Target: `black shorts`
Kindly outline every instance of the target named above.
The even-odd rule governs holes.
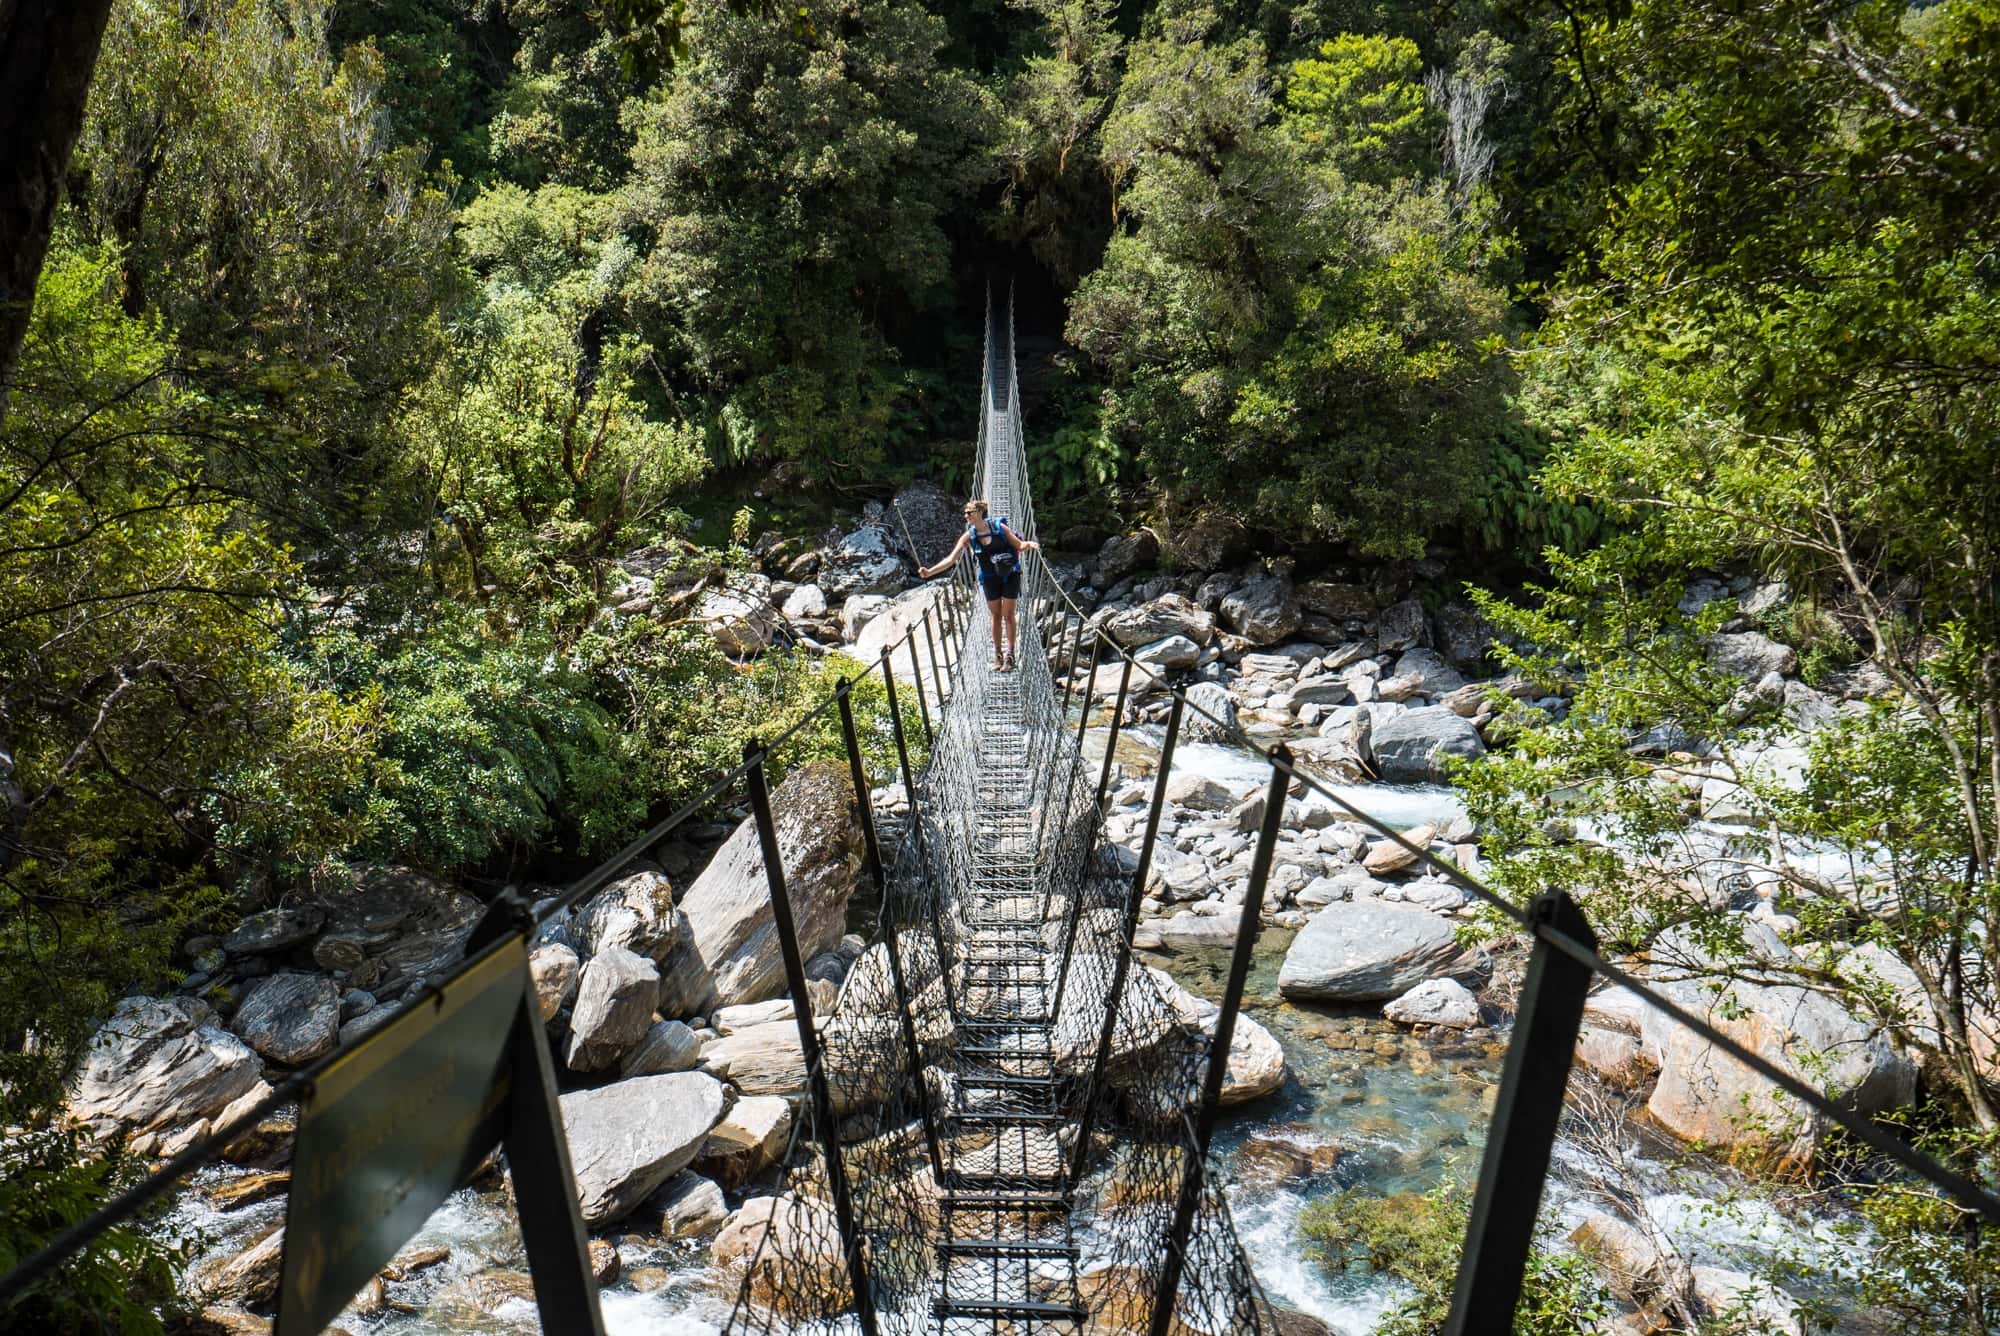
[[[1004,575],[981,575],[981,584],[985,599],[989,602],[1004,600],[1019,600],[1021,588],[1021,576],[1018,569],[1010,574]]]

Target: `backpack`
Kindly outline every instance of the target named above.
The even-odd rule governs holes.
[[[1019,553],[1004,531],[1006,524],[1005,518],[995,516],[989,521],[999,542],[990,549],[980,541],[976,525],[968,525],[968,531],[985,564],[1002,578],[1015,574],[1019,563]]]

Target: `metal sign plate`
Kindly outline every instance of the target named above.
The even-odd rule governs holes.
[[[420,1228],[449,1193],[472,1172],[503,1135],[513,1080],[510,1040],[529,995],[525,945],[515,938],[441,992],[389,1023],[322,1075],[300,1110],[285,1229],[277,1332],[284,1336],[319,1333]]]

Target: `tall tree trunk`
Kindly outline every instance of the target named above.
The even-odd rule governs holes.
[[[0,0],[0,425],[4,425],[7,400],[72,149],[81,128],[88,91],[113,0]]]

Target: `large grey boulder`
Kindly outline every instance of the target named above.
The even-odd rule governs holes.
[[[68,1100],[69,1113],[79,1121],[105,1126],[123,1126],[144,1133],[212,1117],[261,1084],[261,1065],[254,1051],[231,1033],[208,1023],[210,1009],[197,999],[124,998],[92,1038]]]
[[[846,652],[870,667],[876,667],[885,651],[898,646],[913,629],[920,643],[923,635],[920,627],[925,615],[944,595],[946,582],[937,580],[899,594],[879,607],[855,636]],[[908,649],[900,646],[892,655],[891,668],[898,676],[907,678],[910,664]],[[929,676],[929,667],[926,661],[923,672]]]
[[[1292,999],[1359,1002],[1389,1000],[1432,978],[1451,977],[1470,984],[1484,981],[1485,962],[1460,950],[1452,924],[1424,910],[1375,901],[1334,902],[1319,912],[1291,944],[1278,976],[1281,994]]]
[[[1427,706],[1394,712],[1372,711],[1367,750],[1382,780],[1393,782],[1442,782],[1446,777],[1446,757],[1471,758],[1484,754],[1485,746],[1473,724],[1446,706]]]
[[[1223,914],[1203,914],[1185,910],[1155,922],[1153,926],[1166,950],[1175,951],[1227,948],[1233,946],[1240,931],[1242,906],[1228,906]]]
[[[632,1078],[601,1087],[562,1095],[559,1103],[585,1225],[599,1227],[621,1218],[693,1160],[724,1111],[727,1097],[721,1083],[697,1071]]]
[[[415,982],[440,980],[466,961],[466,938],[487,908],[469,895],[426,878],[396,870],[392,884],[409,899],[410,913],[389,944],[370,958],[370,966],[380,967],[380,978],[360,984],[381,998],[395,998]]]
[[[951,549],[964,529],[963,501],[926,479],[908,484],[896,493],[891,508],[892,518],[889,525],[892,541],[903,539],[906,531],[916,550],[907,554],[918,564],[923,565],[939,560]],[[898,548],[906,548],[908,543],[896,542]]]
[[[1308,581],[1299,585],[1296,591],[1299,602],[1309,612],[1335,620],[1354,620],[1372,617],[1376,610],[1376,601],[1368,589],[1358,584],[1321,581]]]
[[[1215,619],[1197,604],[1179,594],[1166,594],[1142,605],[1117,612],[1105,619],[1102,628],[1107,636],[1120,646],[1128,649],[1175,636],[1184,637],[1198,646],[1208,644],[1215,636]]]
[[[231,1027],[254,1050],[272,1060],[294,1066],[302,1065],[331,1051],[338,1044],[340,1028],[340,992],[333,980],[318,974],[281,973],[259,980],[244,998],[231,1022]]]
[[[1711,664],[1722,671],[1754,683],[1771,673],[1789,675],[1797,670],[1798,656],[1794,649],[1756,631],[1718,633],[1707,641],[1707,656]]]
[[[1324,706],[1345,704],[1351,699],[1352,690],[1344,679],[1329,674],[1321,673],[1301,680],[1292,686],[1287,694],[1293,708],[1308,704],[1316,704]]]
[[[724,587],[705,592],[697,606],[695,616],[702,623],[724,653],[736,658],[753,657],[770,647],[777,632],[778,620],[771,603],[772,585],[767,577],[754,574],[732,575]]]
[[[1142,530],[1131,535],[1115,535],[1105,541],[1093,566],[1091,583],[1103,590],[1128,575],[1152,565],[1159,558],[1160,548],[1157,539],[1150,531]]]
[[[827,615],[829,604],[823,591],[815,584],[801,584],[786,595],[780,609],[786,618],[794,620],[815,620]]]
[[[1289,579],[1278,575],[1259,575],[1251,578],[1222,600],[1220,611],[1225,625],[1255,645],[1272,645],[1281,642],[1300,626],[1303,616]]]
[[[847,535],[823,553],[817,582],[828,598],[843,599],[852,594],[890,594],[902,586],[907,569],[886,529],[876,526],[865,526]]]
[[[841,605],[840,624],[843,640],[850,643],[856,641],[869,622],[873,620],[890,601],[885,595],[848,595]]]
[[[224,937],[223,948],[230,957],[281,952],[309,940],[324,926],[327,916],[317,905],[275,907],[247,917]]]
[[[1656,973],[1697,976],[1658,979],[1655,987],[1726,1035],[1856,1112],[1873,1115],[1901,1107],[1914,1100],[1918,1070],[1914,1061],[1896,1049],[1881,1025],[1857,1016],[1824,993],[1780,982],[1727,981],[1697,977],[1729,965],[1712,957],[1688,929],[1674,928],[1661,935],[1649,952]],[[1663,1013],[1648,1007],[1641,1019],[1641,1049],[1660,1066],[1660,1075],[1646,1107],[1655,1120],[1684,1139],[1765,1157],[1793,1167],[1809,1164],[1827,1121],[1703,1038]],[[1754,968],[1766,978],[1780,978],[1797,957],[1766,926],[1747,919],[1742,927]]]
[[[1272,1093],[1282,1086],[1286,1069],[1283,1049],[1269,1031],[1250,1016],[1239,1013],[1235,1021],[1220,1102],[1225,1106],[1240,1104]],[[1145,971],[1179,1021],[1213,1038],[1220,1018],[1220,1006],[1189,991],[1163,971],[1149,966]]]
[[[699,1038],[682,1021],[664,1020],[652,1024],[637,1044],[624,1057],[620,1064],[621,1077],[652,1075],[690,1070],[697,1065],[701,1046]]]
[[[1166,791],[1168,801],[1178,806],[1210,810],[1219,810],[1233,805],[1239,796],[1221,781],[1193,770],[1180,770],[1169,778]]]
[[[571,1020],[570,1033],[564,1056],[568,1068],[579,1073],[612,1067],[646,1035],[660,994],[660,972],[654,962],[616,945],[594,954],[583,968]]]
[[[836,1215],[821,1200],[789,1194],[781,1196],[752,1197],[735,1212],[714,1238],[711,1254],[712,1267],[735,1280],[747,1273],[749,1299],[788,1318],[804,1319],[816,1314],[836,1312],[851,1301],[851,1284]]]
[[[724,1195],[718,1183],[690,1171],[683,1171],[670,1181],[652,1197],[650,1205],[657,1207],[661,1215],[659,1231],[668,1240],[689,1240],[709,1238],[722,1228],[729,1214]]]
[[[1393,605],[1382,612],[1377,623],[1377,643],[1381,652],[1393,652],[1407,649],[1423,643],[1427,640],[1427,629],[1422,604],[1412,597]]]
[[[734,1192],[783,1155],[792,1132],[793,1116],[791,1101],[777,1096],[751,1096],[736,1101],[725,1118],[712,1129],[695,1162],[698,1172]]]
[[[575,911],[570,930],[580,955],[587,956],[616,947],[661,963],[669,958],[678,933],[671,884],[660,872],[638,871],[600,890]]]
[[[764,1000],[784,994],[786,984],[755,823],[745,820],[680,898],[686,922],[667,967],[659,1008],[668,1017],[710,1013],[717,1006]],[[846,910],[861,868],[862,845],[847,766],[822,760],[795,770],[771,796],[788,892],[802,955],[809,958],[837,945],[844,931]]]
[[[708,1042],[700,1051],[700,1068],[718,1079],[727,1080],[742,1093],[753,1096],[798,1096],[805,1090],[808,1077],[796,1022],[790,1019],[750,1025]]]
[[[561,942],[550,942],[536,947],[530,954],[529,963],[531,983],[536,999],[538,1016],[545,1023],[551,1021],[575,995],[580,972],[579,957],[573,948]]]
[[[1176,557],[1181,569],[1202,572],[1217,571],[1250,555],[1252,544],[1250,535],[1241,522],[1232,516],[1211,511],[1178,531],[1172,540]]]
[[[1140,646],[1132,651],[1133,657],[1138,664],[1158,670],[1170,672],[1194,667],[1200,660],[1200,648],[1186,636],[1174,635]]]
[[[750,1027],[778,1021],[792,1021],[796,1013],[795,1005],[789,995],[762,1002],[726,1006],[715,1009],[708,1019],[709,1025],[718,1035],[725,1036]]]
[[[1188,702],[1183,714],[1182,739],[1189,742],[1214,742],[1228,739],[1237,722],[1235,707],[1227,689],[1218,683],[1205,681],[1193,684],[1183,692]]]
[[[1869,996],[1880,1010],[1880,1017],[1895,1034],[1907,1036],[1911,1045],[1934,1050],[1943,1047],[1946,1031],[1913,969],[1878,944],[1868,942],[1841,955],[1833,968],[1848,987]],[[1989,1081],[2000,1083],[2000,1014],[1976,996],[1967,999],[1966,1042],[1977,1070]]]
[[[1472,1028],[1480,1023],[1479,1007],[1471,992],[1455,979],[1441,978],[1421,983],[1383,1007],[1383,1016],[1390,1021],[1411,1025],[1430,1025],[1461,1029]]]
[[[1397,677],[1415,677],[1418,681],[1418,690],[1434,699],[1466,685],[1466,679],[1458,670],[1450,666],[1436,651],[1418,646],[1403,652],[1396,660],[1392,672]]]
[[[1444,660],[1454,667],[1467,672],[1477,672],[1494,645],[1498,630],[1469,602],[1453,601],[1440,608],[1436,616],[1437,647]]]

